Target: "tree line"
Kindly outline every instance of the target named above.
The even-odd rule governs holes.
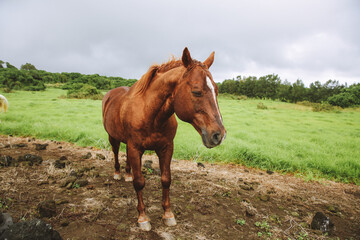
[[[134,79],[127,79],[119,77],[113,77],[101,76],[98,74],[94,74],[88,75],[74,72],[70,73],[65,72],[59,73],[53,73],[42,70],[38,70],[35,66],[29,63],[22,65],[19,69],[7,62],[6,63],[0,60],[0,87],[4,89],[4,91],[20,90],[37,91],[46,90],[46,84],[61,84],[62,89],[72,89],[80,88],[84,85],[89,85],[93,86],[97,89],[106,90],[122,86],[131,86],[138,80]]]
[[[307,101],[315,103],[320,103],[327,102],[334,106],[347,107],[360,105],[360,83],[354,84],[350,86],[344,85],[335,80],[329,80],[322,85],[318,80],[308,86],[310,87],[306,87],[302,80],[298,80],[292,84],[286,80],[282,81],[279,76],[275,74],[271,74],[257,78],[253,76],[245,77],[239,76],[234,79],[225,80],[221,83],[218,83],[219,93],[227,93],[241,96],[242,95],[252,98],[269,99],[295,103],[302,101]]]
[[[318,81],[311,83],[307,88],[301,79],[291,83],[286,80],[282,81],[278,75],[274,74],[258,77],[251,76],[245,77],[237,75],[236,79],[228,79],[218,84],[219,92],[254,98],[279,100],[294,103],[302,101],[307,101],[315,103],[327,102],[334,106],[347,107],[360,105],[360,83],[354,84],[349,86],[341,84],[337,81],[333,80],[329,80],[323,84]],[[134,79],[127,79],[119,77],[109,77],[96,74],[87,75],[75,72],[69,73],[65,72],[59,73],[53,73],[42,70],[38,70],[35,66],[29,63],[22,65],[19,69],[7,62],[0,61],[0,86],[4,91],[21,90],[38,91],[45,90],[47,84],[60,84],[62,88],[70,91],[75,91],[80,89],[84,89],[88,92],[99,90],[106,90],[122,86],[131,86],[138,80]]]

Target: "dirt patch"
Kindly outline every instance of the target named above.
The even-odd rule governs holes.
[[[13,164],[7,167],[0,167],[0,211],[10,213],[15,222],[25,219],[39,218],[39,203],[51,200],[56,202],[56,215],[42,219],[51,224],[64,239],[278,239],[354,239],[360,239],[360,187],[358,186],[327,181],[315,182],[307,182],[294,176],[251,169],[232,164],[198,164],[191,161],[173,160],[172,167],[171,203],[178,225],[174,227],[167,227],[162,224],[161,191],[160,178],[156,156],[145,155],[142,161],[153,160],[152,169],[144,168],[146,183],[144,198],[148,215],[151,219],[152,229],[149,233],[139,231],[136,224],[137,214],[136,206],[137,202],[132,183],[112,180],[113,168],[112,152],[90,148],[81,148],[65,142],[43,141],[27,138],[0,136],[0,155],[12,156]],[[316,212],[321,212],[330,218],[335,227],[330,234],[324,234],[320,231],[312,230],[310,224]],[[38,164],[30,164],[26,161],[18,162],[13,161],[26,154],[30,154],[41,157],[43,161]],[[125,155],[121,154],[122,173],[125,165]],[[37,144],[48,144],[44,150],[38,150]]]

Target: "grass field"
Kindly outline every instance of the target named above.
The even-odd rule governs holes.
[[[360,184],[360,111],[356,109],[344,110],[339,113],[331,112],[312,112],[311,108],[299,105],[273,101],[261,100],[269,109],[264,110],[256,108],[260,100],[238,100],[227,97],[219,97],[219,103],[227,133],[227,138],[221,146],[213,149],[207,149],[202,145],[201,138],[191,125],[179,121],[179,126],[175,142],[174,158],[199,160],[213,162],[232,162],[265,169],[295,172],[310,179],[321,177]],[[59,99],[59,95],[65,95],[65,91],[58,89],[49,89],[43,92],[28,92],[20,91],[13,93],[4,94],[8,99],[10,104],[8,113],[0,113],[0,134],[11,134],[21,136],[33,136],[37,138],[59,140],[73,142],[82,146],[93,146],[101,148],[108,148],[107,135],[102,126],[101,107],[101,101],[89,100]]]

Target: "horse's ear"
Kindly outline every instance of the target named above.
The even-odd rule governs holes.
[[[186,68],[191,65],[193,60],[192,59],[190,55],[190,53],[187,47],[185,47],[185,49],[183,51],[182,60],[183,64]]]
[[[210,67],[212,64],[214,60],[214,56],[215,52],[212,52],[208,58],[202,63],[208,67],[206,68],[210,68]]]

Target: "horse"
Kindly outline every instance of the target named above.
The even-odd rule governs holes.
[[[147,231],[151,230],[150,220],[146,214],[142,191],[145,185],[145,181],[141,171],[141,159],[145,150],[154,150],[158,157],[161,174],[162,196],[162,205],[164,212],[162,218],[165,226],[176,226],[175,217],[170,208],[170,198],[169,198],[171,179],[170,166],[173,153],[173,141],[177,128],[177,121],[175,115],[181,120],[191,124],[200,135],[203,143],[208,148],[212,148],[221,144],[227,134],[224,127],[217,100],[218,88],[214,82],[209,69],[214,60],[214,52],[203,62],[192,59],[187,46],[183,51],[181,60],[172,59],[166,63],[159,65],[152,65],[146,73],[131,87],[120,87],[110,90],[104,97],[102,102],[103,124],[105,129],[108,134],[115,161],[115,168],[114,179],[121,179],[118,157],[119,146],[121,142],[126,144],[126,151],[127,155],[124,180],[132,182],[137,195],[138,225],[141,230]]]
[[[5,111],[3,112],[7,112],[8,106],[8,102],[6,98],[4,98],[6,97],[0,94],[0,112]]]

